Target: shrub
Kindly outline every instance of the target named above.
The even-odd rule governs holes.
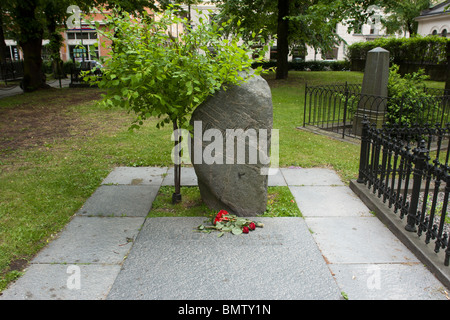
[[[447,59],[446,50],[448,39],[438,36],[428,36],[424,37],[420,36],[416,36],[411,38],[381,38],[371,41],[355,43],[347,47],[347,59],[352,62],[366,59],[367,52],[377,47],[381,47],[389,51],[391,62],[395,64],[408,63],[423,64],[445,64]]]
[[[289,61],[288,66],[289,70],[302,71],[310,70],[311,71],[340,71],[349,70],[350,65],[348,61],[323,61],[320,60],[316,61]],[[261,62],[253,64],[252,67],[256,68],[260,66],[264,69],[275,68],[277,63],[274,61],[264,61],[266,62]]]
[[[386,116],[388,124],[401,124],[409,126],[416,124],[422,125],[426,122],[434,122],[438,121],[437,115],[439,114],[439,99],[431,95],[426,92],[425,80],[429,79],[429,76],[425,75],[422,68],[417,72],[412,73],[401,76],[399,73],[399,66],[394,64],[390,69],[388,85],[388,94],[389,98],[387,106],[387,112]]]

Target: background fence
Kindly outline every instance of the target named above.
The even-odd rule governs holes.
[[[5,94],[7,95],[15,89],[22,88],[21,83],[23,79],[24,75],[23,65],[23,61],[10,61],[6,62],[0,63],[0,95]],[[42,74],[45,79],[45,83],[53,87],[63,88],[63,81],[66,87],[66,82],[67,77],[64,71],[61,75],[50,74]]]
[[[436,89],[426,89],[423,97],[413,99],[405,97],[398,98],[377,96],[361,94],[361,84],[346,84],[318,86],[305,86],[305,96],[303,120],[303,127],[311,126],[339,134],[344,138],[348,136],[353,137],[359,137],[360,133],[355,130],[355,122],[359,116],[360,121],[365,114],[369,119],[377,119],[377,122],[389,125],[400,123],[409,125],[430,123],[443,125],[450,121],[450,97],[444,90]]]
[[[433,250],[437,253],[445,249],[444,265],[449,267],[450,253],[449,237],[450,229],[450,223],[448,203],[450,190],[449,143],[450,125],[442,126],[407,126],[395,125],[381,129],[369,124],[367,117],[364,122],[362,135],[359,176],[357,182],[364,184],[385,203],[392,209],[393,214],[398,214],[401,219],[407,216],[405,229],[414,232],[423,237],[426,244],[434,242]]]
[[[5,85],[8,85],[8,82],[11,82],[21,80],[23,77],[23,61],[9,61],[7,62],[0,62],[0,81],[5,82]]]

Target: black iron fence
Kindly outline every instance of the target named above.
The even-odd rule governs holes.
[[[450,96],[445,90],[435,89],[426,89],[423,96],[415,98],[402,97],[398,98],[361,94],[361,85],[344,83],[339,85],[305,86],[305,95],[303,119],[303,127],[311,126],[339,134],[343,139],[347,136],[360,138],[362,117],[367,116],[370,121],[382,124],[405,123],[410,126],[415,124],[436,123],[442,125],[450,121]]]
[[[450,253],[449,237],[450,231],[450,218],[448,205],[450,189],[450,168],[449,164],[450,146],[450,124],[443,126],[438,125],[410,126],[395,125],[376,128],[375,124],[370,124],[366,116],[363,122],[359,175],[357,182],[364,184],[385,203],[391,208],[394,214],[398,214],[401,219],[407,216],[405,229],[416,233],[423,238],[426,244],[435,241],[433,250],[437,253],[445,249],[444,265],[449,267]]]
[[[14,61],[0,62],[0,97],[4,93],[19,88],[23,89],[22,84],[24,74],[23,61],[22,60],[18,61]],[[62,80],[66,78],[66,76],[64,73],[59,75],[54,75],[49,79],[45,73],[43,73],[42,76],[46,84],[55,87],[63,88]]]
[[[70,87],[90,87],[94,85],[89,82],[84,80],[83,72],[90,71],[90,75],[95,75],[99,81],[102,77],[101,65],[94,61],[86,61],[77,66],[73,65],[71,69]]]
[[[21,61],[14,61],[0,62],[0,81],[4,82],[6,86],[7,84],[8,86],[8,82],[12,82],[21,80],[23,77],[24,72],[23,71],[23,61],[19,60]]]

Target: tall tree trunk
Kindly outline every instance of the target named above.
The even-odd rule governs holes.
[[[17,11],[16,16],[18,18],[16,22],[18,24],[20,31],[20,38],[18,42],[23,52],[24,62],[24,74],[23,85],[22,87],[25,92],[30,92],[41,88],[45,86],[45,79],[42,70],[42,61],[41,54],[42,48],[43,28],[36,16],[36,9],[38,5],[38,0],[22,0],[17,3],[15,10]]]
[[[276,79],[286,79],[288,76],[288,62],[289,46],[288,42],[289,22],[286,18],[289,14],[290,0],[278,0],[278,15],[277,38],[277,62]]]
[[[5,40],[3,24],[3,12],[1,6],[0,7],[0,63],[1,63],[5,62],[8,55],[7,52],[7,48],[8,50]]]
[[[20,46],[23,52],[23,60],[24,76],[22,85],[22,89],[26,92],[31,92],[39,89],[45,87],[45,80],[42,68],[42,60],[41,56],[42,48],[42,39],[31,39],[27,41],[19,43]]]

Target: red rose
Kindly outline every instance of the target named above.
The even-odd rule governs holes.
[[[215,226],[217,222],[221,222],[223,220],[228,220],[228,218],[227,217],[223,217],[223,216],[228,214],[228,212],[224,210],[220,210],[216,216],[213,223]]]
[[[254,222],[251,222],[248,227],[249,227],[249,229],[253,231],[254,229],[255,231],[256,226]]]
[[[242,230],[244,234],[245,233],[249,233],[249,228],[246,226],[244,226]]]

